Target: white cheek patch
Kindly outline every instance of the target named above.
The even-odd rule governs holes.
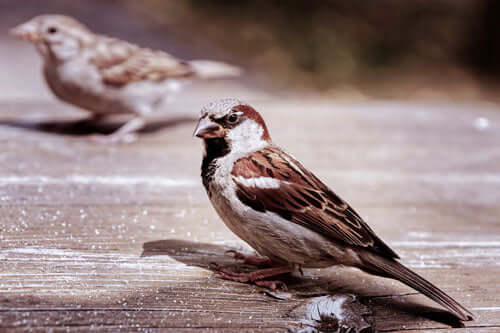
[[[263,130],[262,126],[249,118],[229,131],[228,136],[229,142],[231,146],[231,151],[232,151],[238,154],[243,154],[252,152],[263,148],[269,143],[264,140],[262,140]]]
[[[229,133],[229,138],[233,141],[247,140],[251,140],[255,141],[255,138],[259,140],[262,136],[263,132],[263,128],[258,124],[254,121],[250,119],[246,119],[240,124],[233,128]]]
[[[68,39],[66,40],[65,40],[61,43],[54,43],[51,47],[52,50],[56,57],[60,60],[65,60],[70,58],[78,54],[80,49],[79,47],[78,40]]]
[[[239,176],[237,177],[233,177],[237,182],[247,187],[256,187],[262,189],[277,189],[280,187],[281,181],[278,180],[273,178],[267,177],[243,178],[245,177]]]

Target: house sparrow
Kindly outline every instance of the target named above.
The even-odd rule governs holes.
[[[49,87],[57,97],[66,102],[87,110],[95,118],[121,113],[133,114],[134,118],[109,136],[92,136],[100,141],[108,142],[125,141],[135,138],[134,133],[145,125],[144,116],[153,112],[167,95],[178,91],[182,84],[189,82],[190,80],[237,76],[241,71],[237,68],[223,63],[205,60],[185,61],[176,58],[167,53],[140,47],[121,40],[111,38],[93,33],[84,25],[72,18],[60,15],[40,15],[12,29],[11,33],[33,43],[43,59],[43,73]]]
[[[322,268],[338,264],[356,267],[371,274],[396,279],[426,295],[449,310],[461,320],[472,320],[472,314],[455,300],[432,284],[398,262],[398,255],[386,245],[350,206],[289,154],[273,143],[263,118],[249,105],[235,99],[224,99],[205,106],[193,135],[204,140],[204,155],[201,175],[204,186],[215,209],[229,229],[255,249],[262,257],[250,256],[235,252],[235,258],[244,259],[247,263],[267,265],[271,267],[248,273],[240,273],[216,266],[219,276],[232,281],[248,282],[273,289],[284,284],[279,281],[269,281],[263,279],[305,268]]]

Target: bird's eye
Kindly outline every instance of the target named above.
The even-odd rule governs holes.
[[[230,124],[235,124],[238,120],[238,115],[234,113],[230,114],[227,118],[227,122]]]
[[[56,27],[49,27],[47,30],[47,31],[49,34],[53,34],[57,32],[58,31]]]

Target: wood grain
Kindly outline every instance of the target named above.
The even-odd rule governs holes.
[[[191,136],[195,122],[170,123],[143,134],[139,143],[122,146],[100,146],[83,141],[80,132],[59,132],[37,124],[69,121],[74,116],[64,105],[52,103],[2,103],[0,108],[0,158],[0,331],[63,329],[71,331],[99,331],[167,329],[173,331],[213,330],[222,332],[283,331],[300,328],[304,324],[290,313],[315,297],[337,293],[353,295],[371,310],[376,329],[382,332],[406,331],[451,330],[456,323],[440,311],[437,305],[397,282],[369,276],[353,269],[334,267],[322,270],[310,270],[287,277],[289,292],[268,293],[254,286],[216,279],[208,264],[238,265],[224,252],[230,248],[250,250],[225,228],[209,204],[198,177],[201,158],[200,143]],[[420,104],[392,103],[336,104],[330,101],[281,101],[269,99],[253,103],[267,121],[271,136],[345,199],[364,217],[377,234],[399,253],[403,262],[442,288],[476,314],[476,320],[465,324],[471,332],[492,332],[500,330],[500,207],[497,202],[500,197],[500,112],[489,105]],[[478,117],[488,118],[489,126],[480,130],[474,124]]]

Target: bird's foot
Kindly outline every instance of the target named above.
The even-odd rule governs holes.
[[[252,283],[258,286],[267,288],[271,290],[275,290],[280,287],[283,290],[287,290],[287,286],[284,282],[277,280],[269,281],[271,280],[263,280],[270,277],[292,272],[296,270],[288,266],[275,267],[271,268],[263,269],[247,273],[238,272],[232,271],[221,266],[215,263],[212,263],[212,266],[217,273],[217,277],[227,280],[244,283]]]
[[[131,143],[137,140],[137,134],[133,133],[126,133],[125,135],[107,134],[109,135],[101,134],[93,134],[86,136],[87,140],[93,143],[106,144],[114,144]]]
[[[269,258],[261,256],[255,255],[248,255],[238,251],[234,250],[229,250],[224,253],[228,254],[232,254],[235,259],[239,259],[243,260],[243,263],[246,264],[257,266],[265,266],[270,267],[274,266],[274,264]]]

